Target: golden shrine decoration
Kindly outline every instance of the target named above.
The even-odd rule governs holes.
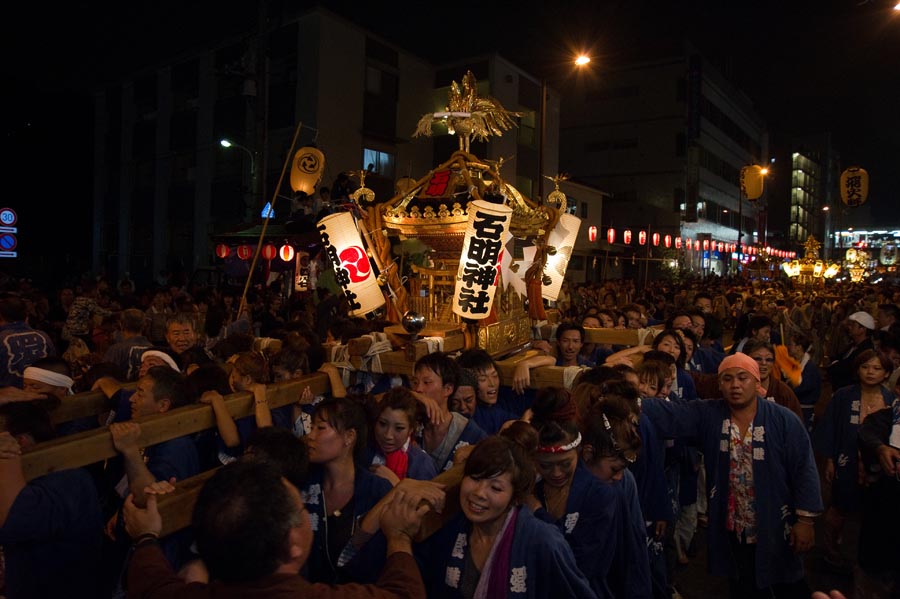
[[[831,279],[840,272],[840,265],[836,263],[827,263],[819,258],[819,250],[822,244],[810,234],[804,244],[805,254],[803,258],[782,263],[782,268],[789,277],[796,278],[798,283],[802,285],[822,285],[825,279]]]

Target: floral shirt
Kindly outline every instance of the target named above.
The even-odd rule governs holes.
[[[738,538],[743,540],[747,543],[755,543],[757,535],[756,520],[755,492],[753,480],[753,426],[749,426],[742,439],[737,423],[730,423],[730,453],[729,490],[726,526],[728,531],[733,531]]]

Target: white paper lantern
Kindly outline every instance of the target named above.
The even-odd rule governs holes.
[[[453,312],[461,317],[478,320],[486,318],[489,314],[497,286],[498,265],[500,261],[506,232],[511,218],[512,209],[504,205],[494,204],[481,200],[474,200],[469,202],[467,209],[469,218],[457,274],[452,307]]]
[[[354,316],[363,315],[384,305],[385,301],[352,215],[348,211],[327,216],[318,222],[317,229],[325,246],[325,252],[334,267],[336,282],[341,286],[351,305],[350,315]]]
[[[542,286],[542,297],[551,301],[557,301],[569,261],[572,255],[577,236],[581,223],[580,219],[570,214],[563,214],[548,239],[548,245],[556,248],[556,253],[548,257],[544,270],[544,274],[550,277],[550,284]]]

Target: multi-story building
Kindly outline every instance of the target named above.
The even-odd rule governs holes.
[[[603,208],[603,224],[605,228],[644,230],[690,239],[737,244],[739,237],[745,244],[756,242],[758,209],[755,203],[739,198],[739,177],[742,166],[768,163],[768,136],[765,125],[748,98],[721,74],[688,43],[681,43],[662,58],[603,70],[602,77],[564,96],[561,111],[560,165],[576,180],[612,193]],[[684,266],[696,271],[724,273],[733,269],[735,254],[715,251],[703,252],[683,252]],[[621,245],[609,249],[629,257],[635,252]],[[625,269],[612,275],[633,276],[629,260],[624,260]]]
[[[261,35],[254,31],[140,71],[95,94],[95,137],[93,270],[114,273],[152,273],[179,268],[189,271],[214,261],[210,236],[260,223],[263,205],[274,199],[276,223],[289,213],[290,188],[286,181],[276,189],[295,134],[299,135],[295,148],[315,144],[325,155],[326,166],[321,185],[330,186],[341,173],[370,169],[366,183],[385,201],[393,192],[393,181],[403,176],[421,177],[457,149],[456,136],[411,137],[422,114],[444,109],[450,81],[460,81],[470,68],[479,81],[479,92],[497,98],[507,109],[522,112],[519,128],[484,144],[473,144],[472,152],[491,160],[506,160],[501,174],[530,198],[538,195],[540,163],[546,173],[557,173],[559,96],[534,77],[496,54],[437,67],[323,8],[263,21],[279,24]],[[236,145],[224,149],[218,142],[226,137]],[[539,118],[542,104],[547,118]]]

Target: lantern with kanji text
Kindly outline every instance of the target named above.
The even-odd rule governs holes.
[[[225,244],[218,244],[215,249],[216,256],[221,259],[225,259],[230,255],[231,251],[229,246]]]
[[[631,243],[632,239],[632,231],[627,229],[623,231],[623,241],[626,245]]]
[[[659,247],[660,237],[659,233],[653,233],[651,238],[652,240],[653,245]]]
[[[611,245],[615,243],[616,236],[616,232],[614,228],[609,228],[607,232],[607,242]]]
[[[647,235],[646,231],[640,230],[642,231],[639,231],[638,239],[639,245],[645,245],[647,240]]]
[[[253,252],[252,248],[248,245],[241,245],[237,247],[236,253],[239,259],[243,260],[247,260],[251,257]]]
[[[354,219],[350,212],[341,212],[327,216],[318,222],[317,226],[327,257],[334,269],[336,283],[340,286],[349,302],[351,316],[363,315],[384,305],[385,301],[362,241]]]
[[[589,227],[588,232],[589,241],[591,242],[595,242],[596,241],[597,233],[597,227],[593,225]]]
[[[869,178],[866,170],[856,166],[852,166],[843,171],[840,177],[840,186],[841,198],[844,204],[850,207],[855,207],[863,204],[867,198],[869,183]]]

